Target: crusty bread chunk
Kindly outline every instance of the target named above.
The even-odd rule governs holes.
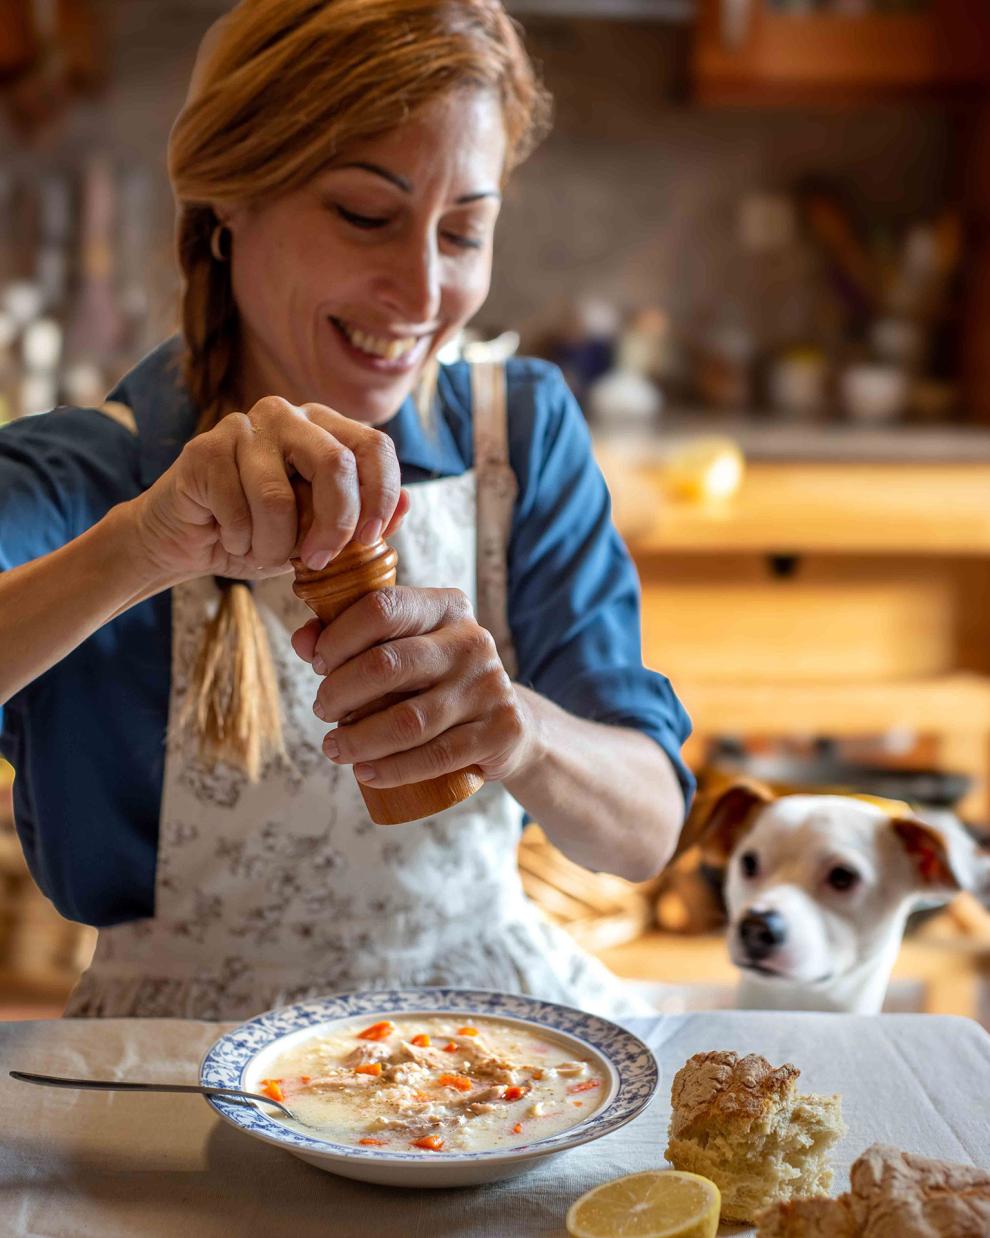
[[[851,1190],[833,1201],[809,1200],[774,1206],[759,1216],[759,1238],[985,1238],[990,1232],[990,1172],[968,1166],[917,1156],[886,1145],[874,1144],[850,1168]]]
[[[672,1111],[666,1157],[676,1169],[699,1173],[717,1183],[722,1195],[721,1219],[750,1222],[769,1204],[798,1197],[828,1195],[833,1173],[826,1159],[830,1147],[844,1132],[840,1096],[797,1095],[798,1069],[789,1064],[775,1068],[758,1054],[740,1058],[735,1052],[719,1051],[695,1054],[675,1075],[672,1086]]]
[[[756,1238],[860,1238],[847,1199],[844,1195],[838,1199],[822,1198],[798,1199],[776,1204],[760,1213],[758,1217],[759,1227]]]

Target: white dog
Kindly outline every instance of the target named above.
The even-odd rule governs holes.
[[[990,852],[981,852],[961,825],[947,813],[944,820],[924,822],[892,802],[856,796],[805,794],[776,795],[760,783],[745,781],[729,786],[695,817],[686,844],[700,843],[704,860],[726,867],[725,896],[728,911],[730,958],[743,972],[737,1003],[743,1008],[804,1009],[873,1013],[881,1008],[908,916],[918,906],[946,901],[961,889],[990,893]]]

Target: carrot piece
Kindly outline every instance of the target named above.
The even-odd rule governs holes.
[[[527,1089],[517,1085],[513,1085],[506,1088],[502,1095],[502,1099],[509,1101],[514,1101],[519,1099],[526,1095]]]
[[[597,1079],[591,1079],[575,1084],[567,1089],[568,1094],[575,1094],[585,1092],[597,1088],[601,1085],[601,1080]]]
[[[441,1151],[444,1145],[444,1140],[440,1137],[436,1135],[430,1135],[413,1141],[410,1146],[421,1148],[432,1151]]]
[[[444,1051],[448,1053],[456,1052],[458,1048],[457,1044],[453,1042],[449,1042],[448,1044],[444,1046]]]
[[[459,1027],[457,1034],[465,1036],[478,1036],[479,1033],[478,1029],[470,1026]]]
[[[583,1101],[575,1100],[571,1102],[573,1106],[578,1107],[583,1107]]]
[[[412,1038],[410,1043],[418,1047],[430,1047],[431,1039],[428,1034],[423,1033],[417,1035]]]
[[[357,1034],[357,1038],[376,1041],[385,1039],[394,1032],[394,1025],[389,1021],[385,1020],[374,1024]]]
[[[512,1129],[512,1133],[517,1134],[522,1133],[522,1127],[521,1123],[516,1123]]]
[[[449,1074],[442,1074],[438,1079],[438,1085],[451,1087],[459,1091],[464,1092],[470,1091],[473,1085],[471,1080],[464,1076]]]
[[[308,1085],[311,1081],[311,1076],[303,1075],[301,1078],[301,1084]]]
[[[386,1145],[385,1141],[368,1137],[366,1138],[362,1138],[358,1141],[361,1145],[382,1147]]]
[[[279,1102],[283,1102],[285,1098],[281,1085],[281,1080],[273,1079],[261,1080],[261,1086],[260,1091],[271,1099]]]
[[[381,1075],[383,1068],[380,1062],[362,1063],[355,1068],[355,1073],[365,1075],[377,1077]]]

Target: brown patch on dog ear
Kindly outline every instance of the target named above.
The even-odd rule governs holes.
[[[946,839],[938,828],[914,818],[899,818],[891,818],[891,824],[905,849],[918,874],[921,887],[925,889],[938,889],[959,890],[963,886],[953,868]]]
[[[776,797],[771,788],[754,779],[741,779],[726,785],[723,781],[718,787],[700,793],[696,799],[682,832],[675,854],[675,859],[691,847],[700,846],[703,860],[716,866],[724,866],[742,834],[749,828],[757,810],[772,802]]]

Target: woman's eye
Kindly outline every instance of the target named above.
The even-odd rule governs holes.
[[[753,878],[758,874],[759,868],[759,862],[756,853],[751,851],[747,851],[741,856],[740,863],[741,870],[745,878]]]
[[[860,879],[859,875],[855,870],[843,865],[837,865],[830,869],[826,878],[826,883],[833,889],[840,891],[845,891],[855,886]]]
[[[360,229],[371,230],[383,227],[388,223],[388,219],[384,217],[375,217],[363,215],[349,210],[338,204],[335,208],[338,215],[346,222]]]
[[[482,248],[483,243],[480,239],[449,232],[444,233],[445,238],[453,244],[461,248],[477,250]]]

